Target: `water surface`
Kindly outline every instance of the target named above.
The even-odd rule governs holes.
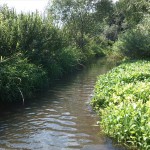
[[[13,109],[10,111],[6,111],[1,114],[0,121],[0,150],[65,150],[123,150],[123,148],[116,147],[109,138],[105,137],[100,131],[99,125],[97,127],[97,122],[99,119],[89,106],[89,102],[93,95],[93,91],[96,79],[99,74],[104,74],[114,66],[112,64],[107,62],[106,59],[102,59],[96,61],[87,67],[83,70],[75,74],[60,80],[57,84],[46,93],[33,100],[30,104],[25,104],[24,106]]]

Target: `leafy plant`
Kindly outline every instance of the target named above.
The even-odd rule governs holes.
[[[24,99],[31,98],[32,94],[36,91],[40,89],[42,89],[48,86],[47,75],[45,71],[42,68],[28,62],[28,60],[24,58],[18,57],[20,56],[15,56],[0,63],[0,94],[1,92],[0,98],[0,102],[4,102],[3,103],[16,101]]]
[[[146,15],[142,22],[136,26],[136,27],[125,32],[124,34],[120,35],[119,39],[113,47],[113,51],[120,53],[121,53],[126,56],[133,58],[149,58],[150,56],[150,27],[149,23],[150,17],[149,15]]]
[[[106,74],[99,77],[95,87],[95,94],[91,102],[91,103],[94,108],[100,115],[101,119],[100,123],[105,133],[113,137],[119,142],[124,143],[131,148],[137,148],[141,150],[148,150],[150,147],[150,109],[149,105],[150,101],[150,61],[137,61],[135,62],[126,62],[115,68]]]

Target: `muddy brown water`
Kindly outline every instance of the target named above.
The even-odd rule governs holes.
[[[98,116],[93,112],[91,106],[90,108],[89,102],[93,95],[93,91],[96,80],[98,75],[103,74],[110,70],[114,65],[110,63],[105,59],[100,59],[102,60],[97,60],[81,71],[62,80],[61,80],[45,94],[35,99],[30,103],[24,105],[24,106],[12,109],[8,111],[7,110],[2,113],[0,117],[0,150],[124,150],[124,148],[117,147],[109,138],[102,134],[99,126],[97,126]]]

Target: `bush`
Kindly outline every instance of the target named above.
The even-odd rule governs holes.
[[[17,14],[13,9],[9,9],[9,8],[5,6],[6,7],[0,7],[0,34],[1,32],[0,39],[0,56],[10,57],[16,53],[20,53],[24,54],[24,57],[28,57],[30,61],[31,62],[35,64],[41,64],[45,66],[51,61],[52,61],[57,58],[54,58],[60,51],[64,46],[65,42],[59,29],[53,26],[51,22],[47,18],[43,19],[42,16],[40,16],[38,12],[29,14],[23,14],[25,13]]]
[[[107,25],[104,29],[103,33],[107,39],[112,40],[110,41],[115,41],[117,39],[118,35],[119,30],[118,32],[119,28],[118,25],[112,24],[114,25],[108,26]]]
[[[119,37],[117,44],[114,45],[113,50],[116,51],[116,49],[120,51],[122,54],[132,58],[149,58],[150,56],[150,24],[149,19],[150,21],[150,16],[147,16],[141,23],[136,26],[136,28],[129,30]]]
[[[64,73],[68,72],[72,72],[75,67],[81,62],[82,56],[82,52],[78,49],[75,47],[66,47],[68,48],[64,48],[61,53],[60,56],[59,64],[60,64],[62,68]]]
[[[107,39],[104,35],[99,35],[101,36],[98,36],[91,38],[88,39],[89,42],[88,43],[86,46],[87,51],[91,51],[91,52],[90,54],[94,56],[96,55],[97,56],[104,56],[108,54],[108,50],[110,46],[111,46],[113,42]]]
[[[106,43],[103,39],[94,40],[90,42],[87,36],[82,37],[81,35],[77,36],[75,41],[77,42],[79,47],[75,47],[76,44],[71,40],[67,33],[68,31],[62,28],[58,28],[53,25],[53,21],[48,16],[44,17],[40,16],[38,12],[34,13],[21,14],[17,14],[14,9],[10,9],[6,6],[0,6],[0,57],[8,59],[4,62],[0,62],[0,94],[0,101],[13,101],[22,99],[22,96],[26,98],[31,97],[32,93],[48,84],[47,79],[47,75],[50,83],[59,78],[65,73],[71,72],[82,62],[88,61],[88,60],[96,55],[103,55],[103,50]],[[96,45],[98,40],[102,43]],[[22,56],[16,56],[19,52]]]
[[[32,94],[38,90],[46,87],[48,83],[47,79],[47,75],[46,73],[42,68],[30,63],[29,64],[27,59],[25,59],[21,58],[17,56],[7,60],[2,61],[0,64],[0,102],[2,102],[7,103],[5,102],[19,101],[23,99],[31,98]]]
[[[100,123],[103,128],[104,132],[114,138],[119,142],[123,142],[131,148],[135,147],[141,150],[146,150],[150,148],[150,108],[150,68],[150,61],[136,61],[138,62],[125,63],[115,68],[106,74],[99,77],[95,87],[95,93],[94,97],[91,102],[92,105],[97,112],[99,112],[101,119]]]

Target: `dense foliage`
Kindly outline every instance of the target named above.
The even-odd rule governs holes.
[[[118,40],[114,45],[113,47],[113,51],[122,54],[122,55],[130,57],[135,59],[136,58],[150,58],[150,15],[146,15],[141,22],[134,27],[134,28],[127,31],[121,35],[120,36]]]
[[[75,70],[75,68],[83,67],[83,63],[96,56],[110,55],[114,58],[136,58],[149,59],[150,55],[150,4],[149,0],[120,0],[115,3],[111,0],[54,0],[49,2],[45,14],[41,15],[37,12],[31,13],[23,13],[17,14],[14,9],[9,8],[6,6],[0,6],[0,102],[6,102],[23,101],[31,97],[33,93],[44,88],[48,87],[49,83],[53,82],[64,75]],[[150,64],[148,61],[140,61],[132,63],[125,63],[105,75],[99,77],[95,89],[95,95],[92,101],[93,107],[101,114],[101,125],[106,133],[115,138],[120,142],[123,142],[132,147],[136,147],[140,149],[146,150],[150,148],[150,113],[149,109],[150,99],[150,74],[149,70]]]
[[[108,73],[99,77],[95,87],[95,92],[94,97],[91,102],[92,106],[99,114],[101,119],[100,124],[104,132],[110,136],[114,138],[119,142],[123,143],[131,149],[147,150],[150,149],[150,109],[149,105],[150,101],[150,62],[148,61],[138,61],[136,62],[124,63],[118,67],[114,69]],[[109,8],[113,13],[107,16],[103,24],[104,30],[102,30],[102,35],[109,40],[114,43],[109,51],[107,51],[107,55],[111,55],[111,57],[115,58],[147,59],[149,60],[150,56],[150,2],[147,0],[119,0],[116,4]],[[104,2],[108,5],[108,1],[103,0],[100,2]]]
[[[115,68],[106,74],[99,77],[95,87],[95,95],[91,103],[95,109],[100,113],[101,119],[100,123],[105,133],[115,138],[118,142],[122,142],[126,144],[132,148],[137,148],[142,150],[146,150],[150,148],[150,105],[149,107],[150,99],[150,69],[149,71],[150,65],[150,61],[139,61],[130,63],[125,63]]]
[[[91,57],[90,55],[86,55],[86,52],[82,52],[82,50],[74,45],[69,43],[63,32],[52,24],[52,21],[48,18],[40,16],[38,13],[39,12],[26,14],[25,13],[17,14],[14,9],[10,9],[6,6],[2,6],[4,7],[0,7],[0,58],[1,56],[0,67],[0,102],[11,102],[15,101],[29,98],[36,91],[43,88],[56,79],[60,77],[65,73],[72,72],[76,66],[80,64],[84,61]]]
[[[47,74],[42,68],[28,62],[28,60],[19,56],[15,56],[6,60],[2,60],[0,63],[0,102],[4,102],[6,101],[10,102],[20,100],[20,101],[24,101],[24,99],[29,98],[32,96],[33,92],[37,91],[37,90],[46,88],[47,85],[48,87],[47,80]]]
[[[109,22],[111,16],[111,12],[106,13],[105,9],[100,10],[104,5],[107,9],[113,10],[113,3],[108,0],[105,3],[105,0],[97,2],[92,1],[88,0],[79,0],[71,1],[73,0],[64,1],[56,0],[51,3],[53,4],[47,6],[46,14],[41,15],[37,12],[31,13],[23,13],[17,14],[14,9],[9,8],[6,6],[0,6],[0,48],[1,66],[1,70],[4,70],[0,82],[1,87],[0,94],[0,101],[15,101],[21,97],[29,97],[34,90],[29,88],[27,93],[27,87],[30,87],[30,82],[26,82],[26,87],[19,87],[19,90],[17,90],[18,86],[18,82],[16,80],[12,82],[11,74],[13,74],[13,78],[18,78],[23,81],[22,71],[28,72],[30,68],[36,68],[41,67],[41,74],[45,71],[47,78],[47,82],[51,82],[65,74],[74,70],[78,65],[83,66],[82,63],[87,61],[91,58],[95,56],[104,56],[108,48],[112,45],[111,38],[114,35],[110,36],[109,32],[102,28],[108,23],[103,23],[103,20],[108,17],[107,22]],[[19,71],[14,71],[13,68],[18,68],[19,60],[27,64],[26,67],[22,67]],[[26,80],[35,79],[35,77],[32,78],[29,73]],[[39,82],[40,78],[39,79],[38,74],[35,82]],[[12,61],[12,58],[16,58],[15,62]],[[102,34],[105,30],[106,36]],[[6,64],[7,65],[3,65],[5,60]],[[98,18],[99,14],[102,18]],[[7,75],[7,79],[3,78]],[[40,87],[37,84],[37,89]],[[36,89],[36,85],[34,85],[35,90]],[[44,81],[41,79],[41,83]],[[4,81],[7,84],[3,84]],[[17,86],[14,89],[13,86]],[[28,92],[28,96],[26,96]]]

